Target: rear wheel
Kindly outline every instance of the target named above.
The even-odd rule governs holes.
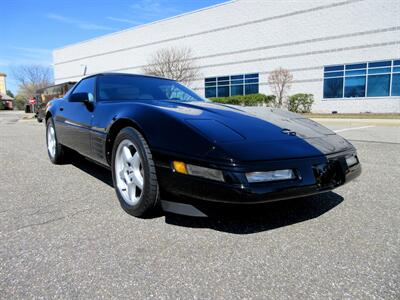
[[[158,186],[154,163],[150,150],[143,136],[136,130],[130,127],[127,127],[120,131],[114,142],[112,156],[112,173],[114,187],[122,208],[130,214],[135,216],[142,217],[152,215],[158,208],[159,199],[158,198]]]
[[[48,156],[53,164],[60,164],[64,162],[65,158],[65,151],[64,147],[60,144],[58,142],[56,133],[53,119],[51,117],[47,120],[46,131],[46,140]]]

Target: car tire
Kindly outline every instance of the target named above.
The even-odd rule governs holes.
[[[119,132],[113,145],[111,166],[113,183],[116,193],[122,208],[128,213],[137,217],[148,217],[153,215],[160,210],[159,197],[159,191],[155,167],[151,152],[147,143],[143,136],[138,131],[131,127],[126,127]]]
[[[59,145],[58,141],[54,124],[53,118],[50,117],[47,121],[46,128],[46,140],[47,150],[50,161],[54,164],[62,164],[65,160],[65,151],[64,147],[60,144]]]

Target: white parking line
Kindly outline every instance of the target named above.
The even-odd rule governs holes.
[[[356,130],[369,128],[376,127],[374,126],[363,126],[361,127],[352,127],[338,130],[334,130],[335,133],[338,133],[352,130]]]

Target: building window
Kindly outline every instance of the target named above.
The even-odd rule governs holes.
[[[390,94],[390,74],[385,74],[387,75],[372,75],[374,76],[369,75],[368,78],[368,89],[367,96],[370,97],[389,96]]]
[[[229,85],[227,86],[218,86],[217,93],[217,97],[229,97],[230,95],[229,89]]]
[[[253,74],[249,74],[226,76],[217,77],[209,78],[205,78],[205,98],[218,97],[225,97],[243,95],[253,94],[259,92],[259,76],[258,72]]]
[[[216,78],[206,78],[205,81],[205,97],[208,98],[215,97],[217,96],[216,89]]]
[[[233,85],[230,87],[231,91],[230,89],[230,94],[231,96],[242,95],[244,94],[243,85]]]
[[[324,75],[323,96],[325,99],[338,98],[350,98],[355,97],[359,98],[366,97],[376,97],[399,96],[400,92],[400,60],[387,60],[385,61],[379,61],[364,63],[360,63],[344,65],[328,66],[324,67]]]
[[[400,73],[396,73],[398,74],[393,74],[392,85],[392,96],[400,96]]]
[[[361,64],[353,64],[345,66],[344,97],[348,98],[351,97],[365,97],[366,79],[366,71],[367,63]]]
[[[324,98],[342,98],[343,96],[343,78],[331,78],[327,79],[324,79]]]
[[[369,63],[368,70],[368,87],[367,96],[369,97],[390,96],[390,87],[391,73],[392,61],[382,61],[380,62],[373,62]]]
[[[391,95],[394,96],[400,96],[400,60],[396,60],[394,61],[393,62],[392,77],[391,90]]]

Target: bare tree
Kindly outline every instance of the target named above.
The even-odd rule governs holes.
[[[270,74],[268,78],[268,83],[273,93],[276,97],[276,103],[278,107],[282,107],[284,103],[285,98],[289,89],[290,89],[293,79],[293,75],[291,74],[289,70],[280,67],[280,68],[273,70]]]
[[[186,47],[180,48],[172,47],[170,48],[164,48],[157,51],[152,55],[148,63],[148,65],[143,68],[144,73],[148,75],[152,75],[157,76],[164,77],[176,80],[184,84],[189,85],[197,78],[198,78],[200,73],[199,68],[196,64],[191,49]]]
[[[52,73],[50,68],[40,65],[19,65],[21,66],[14,67],[12,71],[14,79],[17,81],[19,89],[19,94],[23,94],[27,97],[33,97],[35,94],[37,89],[43,88],[50,85],[52,82]]]

